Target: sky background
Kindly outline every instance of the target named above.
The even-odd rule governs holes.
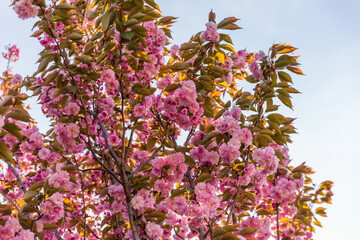
[[[194,34],[205,29],[209,11],[213,9],[219,22],[225,17],[234,16],[241,19],[238,24],[244,29],[236,31],[223,31],[231,34],[236,50],[245,49],[249,51],[267,50],[273,43],[288,43],[300,49],[295,52],[300,56],[301,68],[307,76],[293,76],[295,87],[303,94],[293,97],[294,111],[284,110],[284,115],[297,118],[295,125],[299,133],[293,137],[294,143],[290,145],[290,153],[294,165],[306,161],[316,172],[312,179],[318,183],[324,180],[335,181],[334,189],[333,205],[328,205],[328,218],[319,217],[324,228],[318,228],[314,239],[319,240],[355,240],[360,238],[358,233],[360,208],[357,204],[360,198],[360,155],[358,151],[360,147],[360,130],[358,123],[360,116],[359,94],[360,90],[360,0],[344,0],[340,1],[330,0],[227,0],[157,0],[163,14],[178,17],[177,22],[172,28],[174,43],[180,44],[186,41]],[[20,60],[14,65],[14,71],[24,76],[33,74],[37,68],[35,64],[41,48],[36,39],[30,38],[32,26],[36,20],[32,19],[24,21],[17,18],[15,13],[8,6],[11,0],[0,0],[0,26],[1,32],[0,47],[10,44],[17,44],[20,48]],[[33,103],[32,117],[41,120],[42,114]],[[5,68],[5,61],[0,61],[0,70]],[[40,128],[46,129],[46,123],[40,121]]]

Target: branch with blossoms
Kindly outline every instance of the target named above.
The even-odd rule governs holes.
[[[281,106],[292,108],[292,94],[299,93],[293,86],[292,74],[302,75],[294,47],[286,44],[274,44],[266,54],[262,51],[254,53],[235,49],[230,36],[225,31],[239,29],[237,18],[231,17],[218,21],[212,11],[205,29],[180,46],[171,45],[171,25],[176,18],[162,16],[159,7],[154,0],[106,1],[45,1],[15,0],[12,6],[21,19],[39,16],[34,35],[43,47],[35,74],[24,79],[8,74],[2,78],[3,94],[0,103],[0,156],[8,166],[2,174],[0,192],[5,197],[1,205],[0,238],[9,239],[221,239],[257,239],[310,240],[315,225],[321,225],[316,216],[326,216],[325,208],[319,205],[332,202],[332,182],[326,181],[318,187],[313,186],[310,176],[313,172],[305,163],[295,167],[289,159],[287,144],[291,142],[291,134],[295,133],[294,119],[281,115]],[[24,106],[28,96],[22,92],[25,86],[35,97],[50,125],[46,133],[41,134]],[[6,54],[8,63],[17,54],[15,48]],[[250,92],[242,89],[245,81],[252,86]]]

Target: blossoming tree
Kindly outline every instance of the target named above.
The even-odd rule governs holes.
[[[303,75],[293,51],[297,49],[287,44],[275,44],[266,52],[251,53],[244,50],[235,50],[227,30],[239,29],[236,17],[230,17],[216,22],[215,14],[211,11],[205,31],[196,34],[182,46],[171,45],[171,33],[169,29],[175,18],[162,16],[158,6],[153,0],[15,0],[12,5],[20,19],[38,17],[33,35],[43,47],[37,71],[33,75],[22,79],[21,75],[13,75],[9,67],[3,74],[0,107],[0,153],[3,169],[1,174],[0,239],[63,239],[67,240],[84,239],[260,239],[311,240],[315,225],[321,225],[316,215],[326,216],[325,208],[317,205],[331,202],[331,181],[326,181],[315,187],[309,175],[314,172],[304,164],[292,167],[286,145],[291,142],[290,135],[295,132],[294,119],[281,115],[278,110],[280,104],[292,108],[291,95],[299,92],[293,87],[291,73]],[[35,122],[28,113],[24,102],[29,96],[23,92],[25,88],[35,96],[51,126],[46,134],[40,133]],[[18,58],[19,50],[14,46],[8,48],[3,57],[10,63]],[[254,85],[251,91],[242,90],[244,81]]]

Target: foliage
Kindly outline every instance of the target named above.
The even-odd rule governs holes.
[[[205,31],[195,34],[186,44],[170,46],[171,36],[170,26],[175,21],[174,17],[163,16],[154,0],[114,0],[74,1],[14,0],[14,9],[21,19],[38,16],[33,37],[38,38],[43,48],[38,61],[38,69],[33,75],[22,79],[20,75],[12,75],[9,66],[2,79],[2,96],[0,106],[0,157],[5,161],[0,188],[2,196],[0,228],[0,239],[236,239],[311,239],[314,225],[322,226],[315,215],[326,216],[325,208],[317,205],[331,202],[331,181],[326,181],[316,188],[309,176],[314,172],[304,164],[296,167],[292,166],[286,145],[291,142],[291,134],[296,133],[292,118],[283,116],[278,110],[281,105],[292,108],[291,95],[299,92],[294,88],[291,73],[302,75],[294,47],[286,44],[274,44],[267,52],[253,53],[235,49],[226,30],[238,30],[237,18],[230,17],[216,23],[216,15],[211,11]],[[31,91],[51,125],[47,134],[41,134],[27,111],[24,101],[30,96],[23,93],[24,88]],[[4,56],[9,62],[18,60],[18,53],[13,46]],[[254,87],[251,91],[243,90],[244,80]]]

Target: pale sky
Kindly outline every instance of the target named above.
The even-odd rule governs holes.
[[[305,160],[316,172],[312,179],[319,183],[324,180],[335,181],[333,203],[327,206],[328,218],[318,217],[324,228],[318,228],[314,240],[355,240],[360,238],[358,233],[360,209],[357,205],[360,198],[359,184],[360,172],[360,156],[357,151],[360,143],[360,129],[357,125],[360,115],[360,108],[358,96],[360,89],[360,0],[249,0],[157,0],[163,14],[179,17],[173,28],[174,43],[180,44],[189,39],[191,35],[205,29],[209,11],[212,9],[217,15],[217,21],[229,16],[240,18],[239,25],[244,29],[230,32],[236,49],[247,49],[251,51],[266,50],[274,43],[287,43],[299,48],[296,53],[301,56],[300,60],[305,77],[293,76],[295,87],[303,93],[293,98],[294,111],[285,111],[285,115],[298,118],[294,123],[300,133],[293,137],[294,143],[289,147],[293,164],[299,164]],[[20,61],[14,65],[14,70],[24,76],[30,75],[37,70],[35,63],[41,48],[35,39],[29,38],[34,20],[22,20],[17,18],[15,13],[8,6],[11,0],[0,0],[0,27],[2,34],[0,41],[0,51],[7,44],[17,44],[20,48]],[[43,115],[35,108],[32,114],[35,119]],[[4,69],[6,63],[0,60],[0,69]]]

